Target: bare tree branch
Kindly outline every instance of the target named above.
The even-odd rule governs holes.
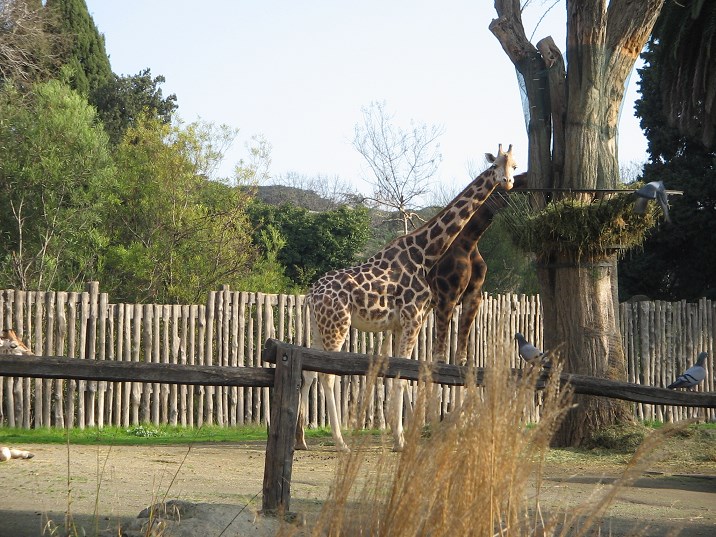
[[[57,60],[57,53],[63,37],[45,31],[47,19],[50,15],[49,10],[44,9],[40,2],[33,3],[37,7],[31,8],[26,0],[1,0],[0,5],[0,79],[7,80],[11,79],[24,83],[28,83],[42,76],[47,75],[52,66]]]
[[[435,175],[442,158],[437,140],[444,131],[442,127],[411,123],[410,130],[406,131],[392,124],[393,116],[388,115],[384,102],[375,102],[363,110],[363,123],[356,126],[353,144],[366,161],[375,179],[367,181],[373,186],[373,195],[365,199],[374,201],[378,205],[398,211],[403,222],[404,233],[407,233],[412,211],[419,198],[430,191],[429,181]]]

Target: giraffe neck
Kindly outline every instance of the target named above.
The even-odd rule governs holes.
[[[465,226],[459,237],[465,242],[474,244],[478,242],[482,235],[491,225],[498,211],[507,205],[507,195],[500,192],[496,192],[479,208]]]
[[[429,270],[440,258],[497,185],[496,167],[492,166],[476,178],[448,205],[424,225],[413,232],[397,239],[387,247],[396,246],[408,250],[410,258],[413,262],[424,267]]]
[[[465,249],[470,249],[476,245],[484,233],[491,225],[497,213],[508,205],[508,193],[504,191],[498,190],[489,197],[475,213],[465,226],[455,242]],[[522,173],[514,176],[513,191],[527,187],[527,173]]]

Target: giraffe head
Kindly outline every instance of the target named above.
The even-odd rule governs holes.
[[[0,354],[13,355],[28,355],[32,354],[31,350],[24,344],[20,338],[18,338],[14,330],[10,329],[5,329],[0,332]]]
[[[517,166],[513,157],[511,143],[506,153],[502,149],[502,144],[500,144],[498,148],[498,155],[496,156],[490,153],[485,154],[486,159],[492,164],[491,168],[495,170],[495,175],[498,185],[505,190],[511,190],[514,184],[514,180],[513,173]]]

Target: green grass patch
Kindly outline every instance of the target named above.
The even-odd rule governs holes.
[[[142,424],[128,427],[105,427],[101,429],[96,427],[81,429],[76,428],[69,430],[49,428],[31,429],[9,428],[0,428],[0,444],[47,444],[67,443],[69,433],[69,443],[77,445],[152,445],[220,442],[235,442],[264,441],[268,438],[266,425],[248,425],[232,427],[222,427],[214,425],[195,428],[161,425]],[[330,430],[326,428],[306,429],[306,437],[321,437],[330,436]]]

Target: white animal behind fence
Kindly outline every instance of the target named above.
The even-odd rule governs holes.
[[[0,354],[9,355],[31,355],[32,351],[18,338],[14,331],[15,330],[7,329],[0,332]],[[28,451],[4,446],[0,446],[0,462],[4,462],[11,459],[29,459],[34,457],[34,454]]]

